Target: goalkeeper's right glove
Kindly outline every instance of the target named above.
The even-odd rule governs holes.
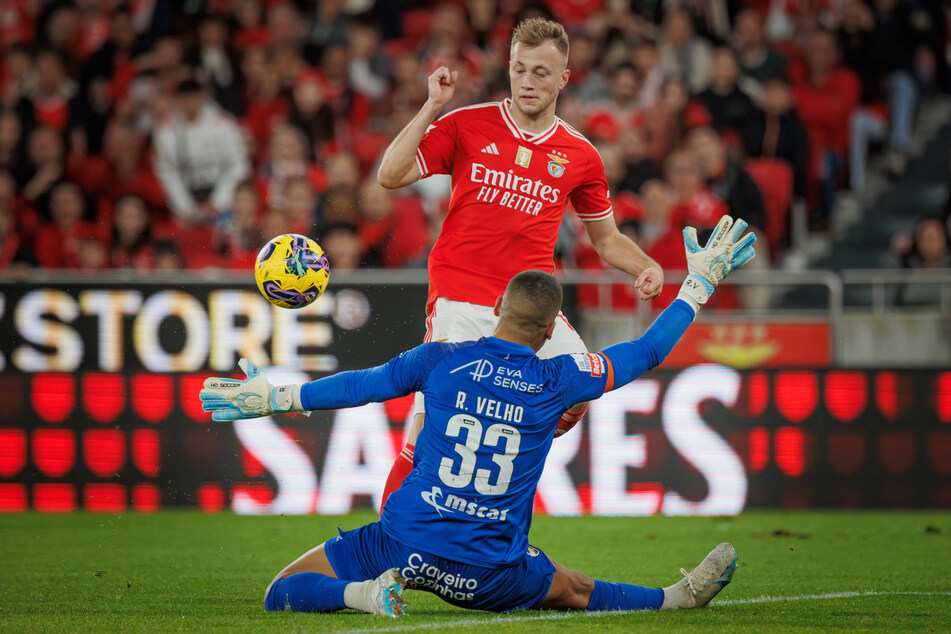
[[[250,360],[243,358],[239,360],[239,365],[248,377],[244,380],[216,377],[206,379],[199,396],[203,404],[203,411],[212,412],[213,421],[231,421],[266,416],[276,413],[303,412],[303,407],[300,401],[301,385],[273,386]]]
[[[746,222],[739,218],[736,222],[726,214],[719,221],[706,245],[701,248],[697,241],[696,228],[688,227],[683,230],[688,269],[688,275],[681,287],[677,297],[684,300],[693,307],[696,313],[706,302],[716,286],[733,271],[752,259],[755,255],[753,244],[757,237],[751,232],[739,239],[748,226]]]

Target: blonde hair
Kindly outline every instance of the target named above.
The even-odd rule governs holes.
[[[511,48],[518,44],[531,48],[537,47],[547,41],[552,41],[563,56],[566,67],[569,50],[569,40],[564,28],[560,23],[539,17],[522,20],[514,29],[511,42]]]

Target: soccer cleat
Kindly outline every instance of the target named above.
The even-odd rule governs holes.
[[[377,615],[393,618],[398,618],[405,613],[406,605],[401,595],[406,586],[406,582],[397,569],[393,568],[384,572],[377,578],[371,582],[370,612]]]
[[[664,589],[664,599],[661,610],[704,607],[731,581],[737,566],[737,555],[732,545],[728,543],[721,543],[709,553],[701,563],[689,573],[683,569],[679,570],[685,577],[679,582]]]

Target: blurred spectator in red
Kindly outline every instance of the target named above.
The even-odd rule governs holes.
[[[75,6],[68,4],[52,4],[40,19],[39,30],[36,43],[41,47],[50,48],[60,53],[64,62],[68,63],[75,70],[86,55],[82,55],[82,37],[80,16]]]
[[[309,179],[297,175],[284,181],[280,207],[278,207],[285,216],[290,224],[290,232],[297,233],[308,236],[313,235],[315,227],[318,223],[320,210],[318,206],[318,197]]]
[[[132,56],[137,52],[135,48],[137,35],[133,26],[131,13],[121,6],[113,12],[110,21],[108,39],[90,55],[83,65],[81,83],[85,87],[96,77],[105,78],[111,100],[117,100],[125,96],[138,70]]]
[[[299,74],[291,92],[291,100],[287,121],[304,132],[307,137],[307,156],[323,155],[327,145],[333,142],[335,131],[335,116],[329,93],[330,87],[320,70],[307,68]]]
[[[14,46],[4,55],[0,56],[0,103],[5,108],[15,108],[19,102],[29,91],[33,80],[33,57],[28,49],[22,46]]]
[[[503,10],[498,0],[468,0],[465,2],[469,27],[473,35],[473,42],[479,48],[493,56],[497,52],[502,53],[505,59],[501,61],[504,66],[507,62],[507,54],[510,42],[511,30],[514,26],[511,15]]]
[[[261,228],[264,241],[268,240],[276,236],[288,233],[294,232],[290,222],[286,213],[281,210],[272,208],[267,209],[261,221]]]
[[[283,119],[288,108],[287,100],[281,92],[279,78],[272,68],[268,51],[262,46],[253,46],[245,50],[241,62],[244,85],[243,108],[245,113],[241,120],[241,124],[250,134],[253,145],[250,153],[258,157],[263,156],[266,150],[271,130],[276,122]]]
[[[808,156],[808,142],[805,130],[795,110],[791,86],[787,78],[781,74],[764,80],[761,107],[749,120],[744,131],[744,143],[746,155],[753,158],[779,159],[785,161],[792,167],[794,176],[794,193],[799,199],[805,196],[806,165]]]
[[[41,126],[34,129],[28,137],[26,157],[17,174],[18,190],[23,199],[44,218],[49,218],[49,199],[52,188],[58,183],[64,181],[64,146],[61,136],[54,130],[46,126]]]
[[[283,206],[282,198],[285,184],[289,179],[303,177],[309,181],[313,189],[321,191],[326,190],[326,178],[323,171],[310,157],[311,153],[304,133],[295,126],[284,123],[274,127],[269,140],[267,158],[260,166],[258,173],[263,185],[263,190],[266,203],[269,207],[279,208]]]
[[[612,69],[610,79],[610,98],[592,103],[584,109],[585,127],[589,136],[597,140],[616,141],[621,130],[642,125],[644,116],[639,100],[640,86],[639,72],[631,63],[623,63]]]
[[[303,50],[307,34],[307,24],[296,7],[291,3],[271,4],[268,8],[268,29],[271,36],[270,47],[273,57],[273,65],[281,80],[282,88],[289,87],[299,71],[305,64],[303,54]],[[318,2],[318,7],[335,3],[331,2]],[[309,60],[313,63],[320,59]]]
[[[69,135],[70,156],[82,157],[101,154],[103,150],[103,138],[113,110],[113,99],[107,78],[100,76],[91,77],[85,90],[74,96],[69,103],[68,118],[67,124]]]
[[[174,117],[170,123],[160,126],[155,135],[155,168],[164,188],[171,209],[179,221],[188,224],[212,223],[220,212],[232,206],[235,187],[249,175],[250,167],[243,137],[233,118],[215,105],[207,101],[199,82],[187,79],[178,86]]]
[[[307,43],[306,52],[307,60],[313,65],[319,64],[327,47],[333,45],[347,44],[347,27],[349,19],[344,10],[347,0],[324,0],[316,4],[313,25],[306,39]]]
[[[713,127],[722,135],[729,145],[736,146],[741,144],[742,132],[754,110],[753,101],[739,88],[740,67],[733,49],[723,46],[716,49],[713,59],[710,86],[696,97],[711,115]]]
[[[673,228],[671,216],[674,193],[668,183],[659,179],[653,179],[644,183],[641,189],[641,199],[642,215],[638,223],[638,243],[646,251],[650,251],[660,238],[672,230],[679,232],[679,228]]]
[[[27,266],[33,263],[32,254],[21,239],[16,230],[16,213],[15,209],[16,199],[15,183],[11,175],[6,171],[0,169],[0,270],[8,269],[12,267]]]
[[[823,228],[834,205],[837,176],[848,146],[849,120],[860,99],[860,85],[854,73],[840,64],[835,36],[827,30],[818,30],[808,35],[803,53],[804,66],[792,76],[797,111],[806,129],[810,147],[810,157],[807,167],[807,195],[816,213],[812,219],[814,228]]]
[[[326,254],[331,267],[331,271],[337,271],[354,270],[360,266],[362,256],[360,239],[356,228],[350,224],[332,224],[325,227],[321,233],[320,243]]]
[[[114,213],[109,262],[112,268],[144,270],[153,268],[155,256],[150,219],[144,202],[135,195],[125,195],[117,200]]]
[[[185,64],[186,51],[182,39],[174,35],[167,35],[158,39],[152,49],[136,58],[136,63],[140,73],[139,78],[150,84],[154,84],[160,94],[174,94],[179,84],[186,80],[194,78],[194,69]],[[132,90],[143,108],[149,109],[150,91],[139,88]]]
[[[618,192],[624,191],[639,193],[643,184],[653,179],[660,178],[661,174],[656,162],[648,155],[647,133],[642,126],[622,129],[617,143],[623,160],[624,173],[616,188]]]
[[[271,35],[263,21],[263,10],[262,3],[258,0],[239,0],[234,10],[233,15],[237,29],[230,42],[236,50],[243,51],[253,46],[258,47],[265,47],[269,45],[271,40]]]
[[[52,49],[44,49],[36,54],[34,80],[31,90],[21,98],[17,108],[25,128],[30,129],[37,125],[47,126],[59,133],[64,133],[67,126],[70,100],[76,92],[76,85],[68,76],[60,53]]]
[[[361,242],[365,265],[398,268],[425,266],[429,250],[428,233],[428,223],[419,200],[411,196],[394,200],[391,191],[380,186],[376,179],[371,177],[364,180],[359,190],[358,207],[358,232]]]
[[[394,84],[390,98],[390,114],[388,124],[388,130],[391,136],[395,136],[415,115],[419,107],[427,99],[427,85],[420,81],[420,63],[417,53],[408,51],[399,55],[395,61],[393,72],[394,76]]]
[[[7,53],[18,45],[26,45],[32,43],[35,34],[36,18],[35,14],[36,6],[32,0],[8,0],[0,4],[0,53]]]
[[[349,21],[347,34],[350,47],[349,82],[355,91],[375,100],[383,98],[389,89],[392,79],[392,61],[380,50],[381,34],[380,26],[370,14],[362,14]]]
[[[328,47],[325,51],[321,66],[329,85],[328,93],[333,95],[332,102],[334,106],[335,119],[338,123],[338,128],[346,136],[355,130],[359,130],[368,124],[371,116],[370,100],[364,95],[355,91],[350,84],[349,73],[350,50],[346,45],[335,44]],[[345,142],[350,141],[348,136]]]
[[[690,131],[687,138],[690,150],[695,156],[703,171],[706,183],[712,193],[726,204],[728,213],[747,221],[751,227],[762,230],[765,224],[765,211],[761,192],[755,182],[739,161],[729,156],[724,141],[716,131],[709,127],[700,127]],[[713,227],[723,214],[719,213],[706,215],[707,221],[701,224]],[[698,223],[704,218],[703,213],[693,216]]]
[[[462,7],[451,3],[440,3],[433,10],[430,34],[421,55],[422,79],[429,76],[438,66],[445,66],[459,72],[453,100],[444,106],[446,113],[463,105],[469,105],[479,100],[484,87],[481,77],[483,59],[482,52],[472,43],[467,31],[466,16]]]
[[[109,254],[106,248],[101,241],[90,235],[84,235],[78,241],[76,251],[76,268],[87,272],[100,271],[109,267]]]
[[[130,128],[113,124],[106,134],[104,157],[108,164],[108,181],[105,189],[100,195],[100,207],[97,211],[97,217],[104,220],[111,216],[109,204],[125,195],[134,195],[143,201],[152,221],[166,221],[170,216],[163,188],[153,168],[150,157],[145,151],[146,137]]]
[[[598,42],[586,30],[571,34],[568,63],[571,74],[569,81],[562,93],[565,96],[573,96],[578,98],[583,106],[609,99],[610,91],[608,80],[601,67],[600,62]]]
[[[14,109],[1,109],[0,114],[0,169],[13,171],[21,166],[24,159],[23,144],[23,128],[19,116]]]
[[[632,56],[633,64],[638,70],[642,79],[642,84],[640,96],[640,100],[643,107],[651,107],[660,100],[664,81],[664,75],[660,62],[660,54],[656,43],[652,38],[641,37],[634,46]]]
[[[89,238],[98,238],[98,232],[95,226],[84,220],[85,204],[81,191],[76,184],[69,182],[61,182],[53,188],[50,198],[50,210],[52,221],[43,225],[36,234],[34,247],[38,262],[45,268],[77,268],[79,264],[79,247],[81,240]]]
[[[753,99],[759,99],[767,79],[786,72],[786,61],[784,57],[769,47],[765,38],[762,14],[755,9],[747,8],[739,12],[735,17],[732,43],[737,53],[743,77],[740,81],[740,85]]]
[[[239,84],[237,57],[232,46],[229,26],[223,17],[209,13],[200,20],[197,31],[197,42],[188,59],[189,64],[196,68],[196,75],[200,83],[210,89],[211,97],[225,110],[236,116],[243,113],[241,90]]]
[[[215,235],[217,249],[225,258],[229,268],[238,269],[247,269],[253,266],[257,253],[264,241],[258,219],[261,203],[257,189],[251,181],[245,181],[239,185],[235,192],[234,203],[231,209],[219,217]]]
[[[695,94],[705,89],[710,83],[712,49],[708,42],[696,36],[690,14],[682,9],[676,9],[669,12],[664,18],[661,43],[659,48],[660,54],[660,66],[665,76],[678,75],[684,80],[690,92]]]
[[[360,183],[361,177],[358,163],[352,153],[348,152],[339,152],[329,157],[325,161],[327,182],[331,189],[347,189],[355,192]]]
[[[671,150],[681,143],[687,130],[693,127],[710,124],[711,120],[709,112],[697,101],[691,99],[683,79],[678,76],[670,76],[663,81],[661,99],[645,111],[644,127],[647,143],[647,155],[658,165],[662,165]]]
[[[182,257],[181,248],[174,240],[163,239],[165,240],[157,240],[154,245],[155,253],[155,265],[154,267],[156,271],[178,271],[184,268],[184,261]]]
[[[692,148],[682,147],[671,152],[665,164],[665,175],[673,194],[673,203],[670,213],[670,226],[675,234],[688,225],[701,229],[715,226],[722,215],[729,213],[729,208],[722,199],[710,191],[706,186],[704,169],[699,155]],[[680,264],[680,257],[667,258],[673,264]],[[676,255],[677,249],[671,247],[671,251]],[[657,261],[666,268],[666,264]]]

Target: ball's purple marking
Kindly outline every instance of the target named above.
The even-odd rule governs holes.
[[[318,293],[312,289],[303,293],[293,290],[282,289],[276,282],[269,280],[264,282],[263,287],[266,295],[271,298],[286,302],[288,304],[297,307],[306,305],[312,302],[316,297]]]
[[[257,260],[260,263],[266,261],[274,252],[276,245],[274,242],[268,242],[259,254]]]

